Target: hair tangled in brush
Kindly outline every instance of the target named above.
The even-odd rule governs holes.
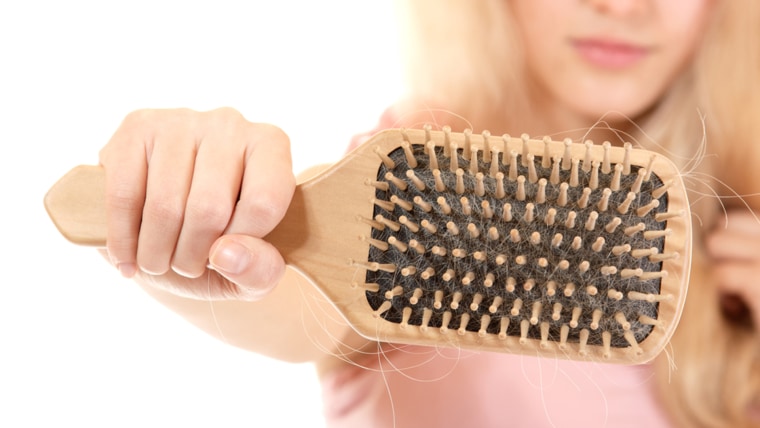
[[[387,154],[377,173],[375,207],[369,261],[380,268],[367,271],[367,300],[376,314],[399,325],[432,328],[497,336],[539,340],[544,348],[552,340],[565,350],[568,343],[578,344],[583,355],[587,345],[603,347],[605,358],[611,356],[611,348],[631,348],[640,355],[639,344],[663,321],[658,321],[658,302],[674,297],[661,291],[661,279],[669,273],[662,269],[662,261],[679,255],[665,253],[665,240],[670,234],[668,219],[680,216],[668,211],[668,187],[649,167],[629,164],[630,146],[622,163],[610,164],[605,143],[603,161],[592,158],[593,143],[587,142],[584,160],[570,157],[571,141],[564,142],[565,156],[551,156],[551,140],[543,140],[544,156],[530,154],[529,145],[543,143],[522,137],[523,155],[507,148],[512,139],[504,136],[502,154],[496,146],[480,155],[479,147],[426,144],[406,145]],[[486,131],[482,140],[493,142]]]

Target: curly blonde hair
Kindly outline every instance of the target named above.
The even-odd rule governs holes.
[[[757,192],[760,181],[760,144],[753,140],[760,134],[760,6],[755,0],[716,1],[707,30],[691,63],[663,97],[644,117],[635,118],[634,140],[656,142],[656,149],[668,154],[688,175],[696,220],[694,266],[689,294],[681,323],[668,352],[656,361],[660,400],[676,426],[703,427],[750,427],[747,408],[760,399],[760,336],[752,327],[727,319],[722,312],[717,291],[700,243],[700,235],[720,219],[722,206],[760,209],[760,197],[736,197]],[[445,109],[465,118],[473,128],[499,132],[520,132],[521,117],[534,114],[526,81],[520,42],[508,0],[407,0],[399,2],[408,75],[408,97],[433,107]]]

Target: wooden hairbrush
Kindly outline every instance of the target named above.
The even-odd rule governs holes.
[[[279,249],[287,263],[308,277],[334,304],[358,333],[376,341],[454,347],[542,356],[632,364],[650,361],[665,347],[678,323],[686,294],[691,260],[691,226],[687,195],[678,170],[667,158],[652,152],[626,147],[519,137],[426,130],[390,130],[379,133],[322,174],[299,185],[283,222],[265,238]],[[62,234],[73,243],[105,246],[104,173],[100,166],[80,166],[67,173],[45,196],[46,209]]]

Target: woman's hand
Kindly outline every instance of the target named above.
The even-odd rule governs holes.
[[[760,218],[751,212],[737,210],[729,211],[726,222],[721,222],[708,237],[706,241],[708,253],[711,257],[713,265],[713,271],[719,288],[724,297],[724,308],[729,316],[740,319],[745,318],[749,315],[756,331],[760,331]]]
[[[284,273],[284,262],[277,250],[262,239],[280,222],[290,202],[295,187],[288,137],[274,126],[247,122],[238,111],[226,108],[207,112],[185,110],[141,110],[129,114],[109,142],[100,152],[100,162],[105,167],[108,228],[106,257],[127,277],[132,277],[180,296],[207,299],[231,299],[256,300],[271,290]]]

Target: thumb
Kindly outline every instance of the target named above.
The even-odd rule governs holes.
[[[274,246],[261,239],[245,235],[226,235],[219,238],[210,249],[209,258],[209,267],[214,270],[237,286],[237,298],[244,300],[258,300],[264,297],[272,291],[284,274],[285,264],[283,259]]]

